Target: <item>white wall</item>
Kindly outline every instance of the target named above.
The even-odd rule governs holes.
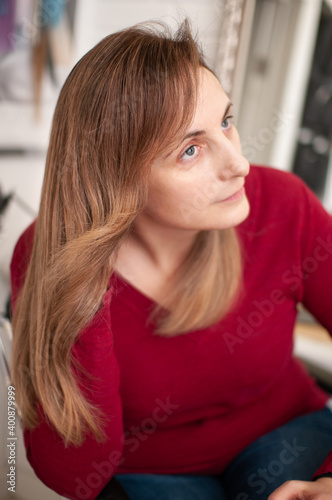
[[[203,45],[205,53],[213,64],[217,48],[217,36],[223,9],[222,10],[223,0],[135,0],[89,0],[78,0],[75,31],[76,51],[76,58],[80,57],[95,44],[108,34],[144,21],[158,20],[165,21],[172,26],[176,26],[176,21],[187,17],[191,19],[194,28],[198,29],[200,39]]]

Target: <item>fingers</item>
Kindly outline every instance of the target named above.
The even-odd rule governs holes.
[[[268,500],[309,500],[309,498],[306,494],[306,487],[309,483],[302,481],[287,481],[274,491],[268,498]]]
[[[332,478],[322,478],[312,482],[300,481],[287,481],[272,493],[268,498],[268,500],[332,500]]]

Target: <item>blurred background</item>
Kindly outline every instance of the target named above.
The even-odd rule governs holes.
[[[9,265],[15,243],[21,233],[33,220],[37,214],[52,115],[60,88],[74,63],[104,36],[123,28],[147,20],[163,20],[175,27],[177,20],[189,17],[203,47],[208,63],[219,77],[224,88],[234,104],[235,121],[240,133],[243,152],[251,163],[269,165],[296,173],[306,182],[322,201],[326,208],[332,212],[332,0],[0,0],[0,314],[6,314],[10,292]],[[19,468],[16,494],[8,496],[6,478],[7,463],[5,441],[6,437],[5,420],[0,418],[1,443],[0,450],[0,500],[14,497],[18,500],[53,499],[60,498],[41,484],[34,476],[24,457],[22,441],[18,441],[19,457]]]

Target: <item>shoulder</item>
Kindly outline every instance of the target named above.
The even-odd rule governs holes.
[[[291,173],[278,170],[270,167],[252,166],[245,184],[247,197],[249,201],[250,209],[249,217],[237,228],[245,244],[257,242],[261,245],[263,241],[268,246],[274,245],[280,249],[281,246],[291,248],[299,254],[309,254],[319,236],[329,242],[332,232],[332,218],[320,201],[301,179]]]
[[[292,173],[283,171],[270,167],[253,165],[246,179],[245,188],[250,207],[249,217],[239,226],[239,230],[242,235],[264,235],[275,240],[291,236],[293,241],[308,233],[309,227],[327,226],[331,228],[332,219],[318,199],[302,180]]]
[[[31,254],[33,245],[35,230],[36,220],[29,226],[28,226],[19,238],[15,246],[12,259],[12,266],[20,262],[25,261],[29,261]]]
[[[264,166],[251,165],[250,172],[246,181],[246,186],[249,196],[253,196],[258,194],[260,198],[264,199],[268,197],[279,197],[283,198],[287,196],[291,193],[297,195],[303,195],[305,190],[308,189],[302,180],[294,174],[290,172],[286,172],[272,167]]]
[[[288,216],[292,213],[300,215],[310,209],[310,204],[321,204],[315,196],[300,178],[290,172],[283,171],[270,167],[253,165],[246,180],[246,192],[251,208],[250,217],[257,217],[261,218],[277,216],[279,218],[284,216]]]

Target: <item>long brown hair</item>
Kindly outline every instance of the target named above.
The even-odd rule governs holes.
[[[18,298],[13,317],[14,342],[13,347],[13,380],[25,427],[32,428],[38,424],[37,401],[65,443],[81,444],[86,431],[92,431],[98,439],[103,437],[102,418],[80,392],[73,370],[72,348],[79,334],[98,311],[109,283],[117,250],[129,234],[136,217],[146,204],[149,167],[154,159],[181,136],[188,127],[195,111],[199,68],[205,64],[186,20],[173,35],[162,25],[139,25],[108,36],[84,56],[73,69],[63,87],[55,111],[49,146],[39,214],[36,224],[33,249],[24,284]],[[239,245],[234,230],[200,232],[192,249],[174,278],[166,304],[170,314],[156,321],[156,335],[174,335],[209,326],[226,314],[235,296],[241,273]]]

